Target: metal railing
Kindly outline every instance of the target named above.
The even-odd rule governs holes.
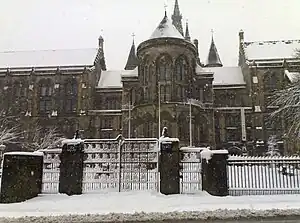
[[[96,139],[90,140],[88,139],[84,140],[85,148],[85,155],[83,175],[83,192],[92,192],[102,190],[117,191],[140,190],[153,190],[158,191],[159,185],[158,158],[159,154],[158,147],[158,139],[125,139],[122,141],[115,139]],[[59,170],[60,161],[59,156],[61,149],[57,149],[55,150],[48,150],[44,151],[44,162],[43,185],[42,193],[58,193],[60,168]]]
[[[231,156],[228,161],[228,175],[229,191],[230,195],[238,196],[241,195],[258,195],[281,194],[296,194],[300,193],[300,157],[253,157]]]

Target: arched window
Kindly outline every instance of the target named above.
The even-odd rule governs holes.
[[[24,84],[18,81],[15,81],[13,85],[13,93],[14,97],[26,97],[27,95],[27,86]]]
[[[180,57],[176,60],[175,65],[175,74],[174,76],[175,80],[180,81],[184,80],[186,72],[187,72],[187,65],[186,60],[182,57]]]
[[[170,102],[171,100],[171,86],[169,85],[161,85],[160,88],[160,100],[163,102]]]
[[[178,101],[184,101],[185,99],[185,88],[183,86],[177,85],[177,97]]]
[[[149,82],[148,77],[149,79],[149,75],[148,72],[149,74],[149,70],[148,66],[145,66],[144,71],[144,77],[143,75],[144,79],[144,85],[148,85],[148,80]]]
[[[39,113],[44,114],[49,114],[52,108],[52,103],[53,87],[53,83],[51,79],[44,79],[39,82]]]
[[[159,80],[162,81],[170,80],[171,78],[171,68],[172,60],[165,55],[164,55],[160,57],[157,62],[158,70],[157,72],[159,76]]]

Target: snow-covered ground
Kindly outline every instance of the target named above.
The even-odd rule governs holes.
[[[95,222],[103,220],[116,222],[123,220],[128,220],[132,222],[136,220],[144,220],[183,219],[226,219],[244,217],[242,218],[293,215],[300,215],[300,195],[251,196],[229,197],[214,197],[203,192],[196,195],[171,195],[167,196],[153,192],[125,192],[121,193],[113,192],[101,192],[89,194],[70,196],[60,194],[54,195],[43,195],[25,202],[13,204],[0,204],[0,216],[6,218],[17,217],[34,216],[38,217],[45,216],[53,216],[49,219],[54,219],[59,216],[61,222],[66,222],[61,219],[73,219],[82,220],[82,222]],[[20,221],[15,220],[12,222],[27,222],[23,217]],[[6,222],[2,219],[0,217],[0,222]],[[46,218],[43,217],[45,223]],[[29,220],[34,218],[26,218]]]

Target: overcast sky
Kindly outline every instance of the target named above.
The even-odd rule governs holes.
[[[0,51],[13,50],[88,48],[98,47],[98,37],[101,33],[104,38],[106,62],[109,69],[123,69],[132,43],[132,35],[134,31],[137,45],[149,37],[162,19],[164,15],[164,3],[168,5],[167,11],[169,17],[172,14],[175,0],[24,0],[0,0]],[[237,64],[238,46],[238,33],[240,29],[245,30],[245,41],[291,39],[300,39],[300,0],[179,0],[180,9],[183,16],[183,24],[188,19],[192,39],[197,38],[199,42],[201,60],[206,61],[209,46],[211,39],[211,29],[214,29],[214,36],[217,47],[224,65],[231,66]]]

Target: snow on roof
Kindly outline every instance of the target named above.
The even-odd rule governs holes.
[[[244,85],[246,84],[244,80],[242,71],[241,67],[212,67],[210,68],[203,68],[202,72],[203,71],[210,72],[214,72],[214,76],[213,85]]]
[[[121,72],[121,76],[124,77],[134,77],[138,76],[138,67],[137,67],[133,70],[124,70]]]
[[[248,60],[259,60],[266,59],[264,60],[273,59],[280,59],[284,58],[288,59],[295,58],[296,50],[296,49],[300,49],[300,40],[286,40],[284,41],[273,41],[251,42],[245,42],[244,45],[246,57]]]
[[[175,38],[184,39],[184,38],[172,23],[166,15],[152,34],[150,38],[150,39],[161,38]]]
[[[214,72],[214,78],[213,85],[245,85],[245,80],[244,82],[242,71],[240,67],[220,67],[202,68],[201,66],[197,65],[196,70],[196,72],[200,74],[204,72]],[[98,88],[122,88],[122,84],[121,77],[134,77],[138,76],[138,67],[133,70],[124,70],[106,71],[102,71],[100,79],[98,83]]]
[[[70,49],[48,50],[26,51],[10,51],[0,52],[0,68],[5,68],[10,67],[8,68],[21,67],[33,67],[62,66],[89,65],[93,65],[96,58],[98,52],[98,48],[92,48],[88,49]]]
[[[6,155],[16,155],[31,156],[42,156],[45,155],[41,152],[36,152],[38,151],[34,152],[19,152],[15,151],[17,152],[8,152],[3,154]]]
[[[118,70],[112,71],[112,70],[110,71],[102,71],[101,74],[100,79],[98,83],[98,88],[122,88],[121,75],[122,71]]]
[[[286,76],[287,76],[290,81],[291,82],[293,83],[298,81],[300,78],[300,73],[298,72],[290,72],[287,70],[284,71],[284,72]]]
[[[62,144],[72,145],[76,145],[82,143],[84,143],[84,140],[80,139],[64,139],[62,142]]]

